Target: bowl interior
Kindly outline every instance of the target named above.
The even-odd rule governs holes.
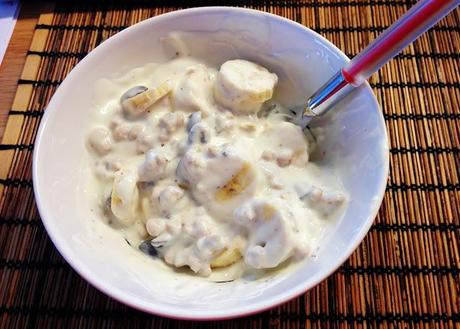
[[[202,8],[175,12],[145,21],[126,30],[106,41],[79,63],[58,89],[48,107],[40,128],[36,143],[34,157],[34,188],[41,216],[49,235],[63,256],[81,275],[98,288],[113,297],[139,309],[167,316],[198,319],[230,317],[258,311],[294,297],[322,280],[341,264],[358,245],[374,219],[382,198],[388,172],[388,145],[383,118],[370,88],[366,85],[361,87],[332,114],[317,121],[316,125],[324,128],[324,140],[320,147],[325,153],[324,165],[330,166],[336,171],[351,199],[345,215],[328,234],[315,259],[309,259],[292,268],[262,280],[216,284],[201,278],[179,273],[173,273],[163,264],[139,256],[120,236],[98,221],[91,208],[93,194],[87,187],[89,174],[88,157],[84,144],[85,137],[94,108],[92,98],[94,82],[100,78],[106,78],[149,62],[163,62],[169,59],[170,51],[160,39],[173,31],[183,31],[185,41],[194,39],[188,46],[191,54],[216,66],[227,59],[239,57],[259,62],[280,75],[279,98],[288,106],[298,104],[337,71],[348,60],[337,48],[315,33],[295,23],[279,17],[250,10],[226,8]]]

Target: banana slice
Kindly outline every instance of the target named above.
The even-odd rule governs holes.
[[[154,104],[173,90],[173,84],[171,80],[167,80],[155,88],[149,89],[145,87],[140,86],[132,88],[123,94],[121,98],[121,104],[125,113],[128,115],[136,117],[139,116],[145,112],[147,108]]]
[[[267,148],[265,151],[265,155],[273,154],[276,161],[280,167],[285,167],[291,164],[304,166],[309,161],[309,145],[305,136],[300,127],[288,122],[279,122],[267,129],[261,139]]]
[[[242,256],[239,250],[235,248],[227,248],[215,259],[213,260],[211,264],[211,268],[220,268],[229,266],[233,264],[239,260]]]
[[[214,95],[218,103],[238,114],[253,114],[259,111],[263,103],[272,98],[274,88],[278,80],[277,75],[269,72],[267,69],[257,64],[243,60],[232,60],[226,62],[222,65],[216,78],[216,82],[214,88]]]
[[[235,213],[235,222],[246,227],[248,234],[248,244],[245,249],[244,254],[244,260],[247,265],[257,269],[266,268],[274,268],[290,257],[295,253],[298,239],[296,220],[293,216],[283,210],[282,204],[284,200],[276,200],[274,199],[264,200],[253,199],[236,210]]]
[[[199,64],[189,67],[184,75],[177,83],[172,93],[172,102],[175,109],[179,111],[192,112],[200,111],[205,117],[210,111],[210,105],[212,98],[212,83],[211,76],[204,65]]]
[[[222,186],[218,186],[215,195],[215,200],[219,202],[226,201],[233,198],[237,196],[241,193],[252,183],[251,170],[249,163],[243,163],[240,169],[234,173],[228,181]]]
[[[137,183],[137,178],[135,174],[128,171],[120,170],[114,173],[114,179],[111,197],[111,210],[114,215],[122,225],[128,225],[134,222],[139,199],[139,194],[136,183]]]
[[[258,183],[258,178],[256,168],[238,152],[230,146],[214,145],[216,149],[211,157],[206,156],[208,148],[204,148],[199,145],[193,144],[185,154],[180,163],[177,172],[180,178],[190,184],[193,197],[211,213],[214,217],[224,220],[231,219],[234,209],[238,207],[241,203],[249,199],[255,194]]]

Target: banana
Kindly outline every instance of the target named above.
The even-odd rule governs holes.
[[[211,262],[211,268],[220,268],[229,266],[238,261],[242,256],[240,252],[237,248],[227,248],[216,258]]]
[[[145,112],[147,108],[151,106],[165,96],[171,92],[173,88],[173,84],[171,80],[167,80],[156,87],[151,89],[146,88],[138,89],[138,94],[134,89],[138,87],[135,87],[129,90],[122,96],[121,100],[121,104],[125,113],[129,115],[134,117],[139,116]],[[136,93],[133,96],[132,93]]]
[[[214,95],[218,103],[238,114],[253,114],[259,111],[263,103],[272,98],[274,88],[278,80],[277,76],[261,66],[251,62],[243,60],[233,60],[225,62],[222,66],[216,78],[216,82],[214,88]]]
[[[279,167],[286,167],[292,164],[303,166],[308,162],[309,156],[309,150],[308,152],[309,145],[305,136],[300,127],[289,122],[280,122],[266,130],[261,137],[267,148],[264,152],[264,157],[266,158],[272,153]]]
[[[252,182],[252,177],[251,168],[248,163],[244,163],[241,167],[224,185],[219,187],[215,193],[215,201],[222,202],[231,199],[237,196],[245,190]]]
[[[202,147],[201,144],[194,144],[188,150],[182,159],[177,170],[179,178],[189,183],[193,197],[200,203],[215,217],[224,220],[232,218],[233,210],[246,200],[251,198],[255,194],[258,181],[256,168],[248,161],[237,153],[233,148],[221,145],[210,145],[217,147],[212,152],[213,156],[206,156],[210,147]]]
[[[289,212],[283,211],[281,204],[287,201],[280,199],[270,199],[266,200],[260,199],[253,199],[235,211],[235,221],[247,228],[248,236],[248,243],[244,251],[244,260],[246,264],[254,268],[272,268],[277,266],[288,258],[292,256],[294,252],[295,240],[297,236],[296,230],[298,230]]]
[[[187,69],[186,73],[180,78],[171,94],[171,98],[174,108],[177,110],[188,112],[193,112],[200,111],[205,116],[210,111],[210,107],[212,96],[212,83],[211,76],[205,66],[201,65],[193,65]]]
[[[139,194],[137,186],[137,176],[129,171],[119,170],[114,175],[114,179],[111,197],[111,210],[114,215],[122,225],[128,225],[134,222],[139,199]]]
[[[253,93],[248,96],[249,101],[257,103],[263,103],[273,97],[273,89],[267,89],[269,90],[264,90],[259,92]]]

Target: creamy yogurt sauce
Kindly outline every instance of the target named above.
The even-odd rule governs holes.
[[[190,57],[180,57],[163,64],[149,63],[114,79],[103,79],[97,82],[94,97],[96,108],[93,124],[88,131],[87,146],[92,157],[93,179],[101,218],[109,225],[122,234],[130,245],[177,268],[186,267],[203,276],[209,276],[213,270],[239,264],[252,269],[276,268],[288,261],[297,261],[315,253],[328,225],[343,214],[347,198],[335,176],[329,170],[309,161],[309,151],[312,147],[299,127],[285,120],[283,115],[275,114],[264,115],[266,108],[277,106],[282,109],[272,98],[278,80],[277,76],[257,64],[242,60],[227,61],[218,68],[209,67],[205,63]]]

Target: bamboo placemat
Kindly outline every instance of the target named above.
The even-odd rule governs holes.
[[[391,145],[391,171],[386,195],[375,223],[359,248],[335,274],[304,295],[284,305],[251,317],[223,322],[194,323],[164,319],[133,310],[103,295],[78,276],[60,256],[47,236],[39,218],[32,191],[31,164],[34,139],[45,107],[59,84],[80,59],[101,42],[129,25],[159,14],[184,7],[186,2],[154,1],[129,5],[88,3],[83,5],[58,4],[53,12],[40,17],[21,77],[0,150],[0,328],[61,328],[65,327],[98,328],[183,328],[291,328],[459,328],[459,291],[460,149],[460,10],[456,11],[413,44],[371,79],[371,84],[384,112]],[[305,1],[252,1],[227,3],[273,12],[301,23],[324,35],[350,56],[354,55],[411,6],[414,2],[401,0]]]

